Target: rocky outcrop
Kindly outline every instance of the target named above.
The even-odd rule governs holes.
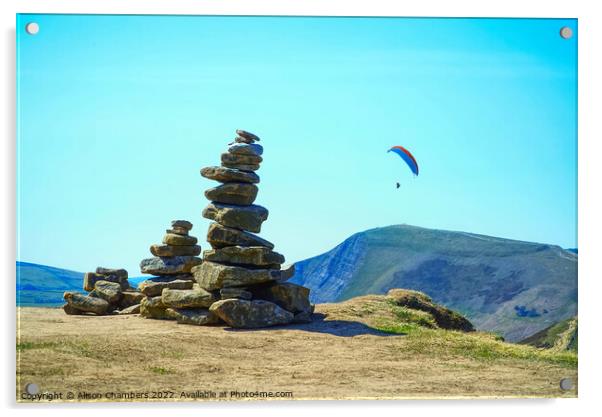
[[[128,272],[124,269],[115,269],[102,267],[98,267],[95,272],[88,272],[84,274],[83,289],[89,293],[86,295],[75,292],[64,292],[64,298],[67,303],[63,307],[64,312],[70,315],[93,314],[97,315],[116,314],[134,314],[136,310],[133,306],[139,304],[144,294],[131,288],[128,279]]]

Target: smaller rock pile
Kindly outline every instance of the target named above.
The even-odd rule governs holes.
[[[89,293],[86,295],[76,292],[64,292],[64,298],[67,303],[63,307],[65,313],[71,315],[78,315],[90,313],[97,315],[120,314],[135,314],[140,312],[140,303],[144,296],[141,292],[134,290],[130,285],[128,279],[128,272],[124,269],[114,269],[98,267],[95,272],[89,272],[84,275],[83,289]]]
[[[140,264],[142,273],[156,276],[140,283],[138,288],[144,296],[141,302],[140,314],[144,317],[158,319],[174,319],[181,323],[194,324],[209,324],[209,316],[206,312],[198,309],[207,307],[215,300],[212,294],[198,288],[191,273],[191,269],[202,262],[201,258],[197,257],[201,251],[201,247],[197,245],[197,238],[188,234],[193,226],[190,222],[183,220],[174,220],[165,235],[161,244],[151,245],[150,250],[154,257],[142,260]]]

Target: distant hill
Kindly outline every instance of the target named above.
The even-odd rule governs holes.
[[[26,306],[38,306],[42,305],[53,306],[63,305],[63,292],[68,291],[82,291],[83,273],[64,269],[31,263],[17,261],[16,265],[17,277],[17,305]]]
[[[383,294],[393,288],[413,289],[429,294],[435,302],[460,312],[480,329],[497,332],[510,341],[519,341],[553,324],[576,315],[577,309],[577,255],[558,246],[505,239],[468,233],[428,229],[406,225],[396,225],[366,231],[355,234],[330,251],[318,256],[296,263],[296,273],[292,281],[310,288],[312,301],[318,303],[342,301],[364,294]]]
[[[24,306],[59,306],[64,304],[63,295],[64,291],[75,291],[84,292],[82,287],[84,273],[32,263],[16,261],[17,281],[17,305]],[[141,281],[148,277],[129,277],[130,285],[135,287]]]
[[[554,324],[519,342],[520,343],[540,348],[551,349],[558,351],[577,351],[578,347],[578,322],[576,317],[574,317]]]

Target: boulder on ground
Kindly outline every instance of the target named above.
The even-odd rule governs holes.
[[[121,309],[127,308],[133,305],[139,304],[145,296],[142,292],[129,290],[127,291],[122,291],[121,299],[119,305]]]
[[[102,315],[106,314],[109,308],[109,304],[105,299],[86,296],[79,293],[73,292],[65,292],[64,297],[65,301],[72,307],[83,312],[90,312],[98,315]]]
[[[220,298],[223,299],[237,298],[240,299],[251,300],[253,295],[252,293],[242,288],[232,287],[227,288],[223,288],[219,290]]]
[[[164,235],[162,242],[166,245],[181,246],[191,246],[196,245],[197,241],[197,237],[185,235],[168,233]],[[172,254],[168,256],[173,256]]]
[[[279,269],[281,264],[285,261],[285,257],[269,248],[262,246],[229,246],[219,249],[207,250],[203,252],[203,260],[238,265],[247,265],[265,267],[272,269]]]
[[[274,245],[270,242],[251,233],[228,227],[223,226],[218,223],[211,223],[208,230],[207,240],[214,249],[222,248],[228,246],[264,246],[273,249]]]
[[[304,311],[294,315],[293,323],[311,323],[312,321],[312,311]]]
[[[141,261],[140,265],[142,273],[156,275],[176,275],[190,272],[193,267],[202,263],[202,259],[191,256],[177,256],[175,257],[158,257],[148,258]]]
[[[291,323],[294,318],[293,314],[270,302],[261,300],[255,300],[251,301],[238,299],[228,299],[215,302],[210,308],[209,311],[214,313],[231,327],[240,328],[257,328]]]
[[[144,317],[149,318],[164,320],[171,320],[176,319],[170,313],[166,311],[166,307],[161,300],[161,295],[156,297],[147,297],[142,300],[140,304],[140,315]]]
[[[121,285],[117,283],[106,281],[100,280],[95,282],[94,292],[101,298],[105,300],[110,304],[117,304],[121,298],[122,290]]]
[[[219,323],[219,317],[205,308],[186,309],[182,309],[168,308],[166,314],[175,319],[179,324],[202,325],[206,325],[215,324]]]
[[[179,279],[169,279],[169,277],[157,277],[141,282],[138,287],[139,289],[144,295],[152,297],[161,295],[163,290],[167,288],[170,289],[178,289],[182,290],[186,289],[190,289],[193,287],[194,281],[186,279],[187,280]]]
[[[65,303],[62,307],[65,313],[69,315],[81,315],[85,313],[80,310],[79,310],[73,306],[68,303],[66,305]]]
[[[432,299],[425,294],[417,291],[402,289],[390,289],[386,297],[388,301],[400,306],[407,307],[412,309],[424,311],[431,314],[437,325],[441,328],[451,330],[459,330],[467,332],[474,331],[474,327],[471,322],[459,314],[438,304],[433,303]]]
[[[232,182],[259,183],[261,179],[255,173],[224,167],[206,167],[201,170],[201,175],[206,178],[218,181],[223,183]]]
[[[198,256],[201,251],[201,247],[197,245],[187,246],[179,246],[163,244],[153,244],[150,248],[150,252],[154,255],[160,257],[187,256]]]
[[[292,312],[293,314],[297,314],[311,310],[311,305],[309,299],[310,289],[296,284],[284,282],[285,283],[277,283],[269,285],[256,286],[251,289],[254,298],[273,302],[286,310]]]
[[[213,294],[196,285],[191,289],[186,289],[182,290],[165,288],[162,292],[161,297],[161,301],[166,307],[175,308],[197,308],[208,307],[216,300]]]
[[[210,203],[202,212],[203,217],[214,221],[224,226],[242,230],[246,230],[252,232],[260,232],[262,223],[268,218],[268,210],[261,206],[257,205],[241,206],[218,203]]]
[[[205,191],[205,196],[208,200],[220,203],[239,205],[245,206],[253,203],[258,193],[258,187],[253,184],[235,182],[231,182],[209,189]]]
[[[135,304],[123,309],[118,312],[119,315],[138,314],[140,313],[140,304]]]
[[[280,270],[260,269],[250,269],[242,267],[225,265],[212,262],[205,262],[193,270],[193,275],[198,284],[203,288],[211,291],[225,287],[242,287],[264,283],[280,279]]]

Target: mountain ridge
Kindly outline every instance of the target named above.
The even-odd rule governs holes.
[[[576,314],[577,282],[577,255],[556,245],[515,240],[464,232],[430,229],[407,225],[394,225],[371,229],[354,234],[331,250],[315,257],[296,263],[296,273],[291,281],[312,288],[312,302],[318,303],[342,301],[363,294],[383,294],[393,288],[404,288],[426,292],[438,303],[461,312],[481,329],[498,332],[509,340],[518,341],[554,323]]]

